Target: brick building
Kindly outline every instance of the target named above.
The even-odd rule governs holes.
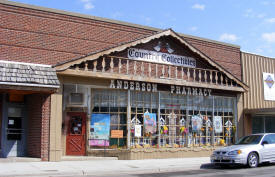
[[[5,81],[2,74],[1,99],[1,156],[20,156],[39,157],[44,160],[59,161],[63,155],[103,155],[118,156],[122,159],[158,158],[187,156],[197,154],[210,153],[210,149],[215,145],[232,143],[237,137],[242,135],[242,131],[237,130],[243,126],[242,113],[243,106],[242,99],[242,93],[249,89],[242,81],[241,54],[239,46],[183,34],[175,32],[170,29],[164,30],[107,19],[0,0],[0,59],[3,63],[2,68],[12,67],[8,72],[16,78]],[[15,127],[20,130],[16,138],[10,139],[6,130],[11,127],[18,117],[24,117],[25,122]],[[5,113],[6,106],[13,104],[22,108],[24,116],[18,113],[19,109],[12,109],[10,119],[9,113]],[[22,153],[11,153],[17,146],[19,135],[22,140]],[[197,147],[200,152],[191,151],[189,147]],[[3,145],[7,142],[11,143],[10,150]],[[209,151],[199,150],[203,146],[209,147]],[[21,83],[16,88],[13,83]],[[25,76],[25,80],[18,79]]]

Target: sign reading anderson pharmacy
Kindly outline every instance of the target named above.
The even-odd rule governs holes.
[[[185,56],[175,55],[174,54],[158,52],[141,49],[133,48],[129,48],[128,51],[128,58],[131,59],[144,61],[151,62],[166,64],[170,64],[180,66],[190,67],[195,68],[196,66],[196,61],[194,58]]]
[[[130,81],[115,80],[111,80],[110,87],[110,88],[119,89],[131,90],[151,92],[157,92],[158,90],[158,85],[156,84],[142,82]],[[189,95],[198,96],[211,96],[212,89],[201,88],[189,87],[181,86],[177,86],[171,85],[170,88],[170,92],[173,94]]]

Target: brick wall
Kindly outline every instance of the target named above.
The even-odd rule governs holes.
[[[157,32],[150,28],[140,28],[133,26],[96,20],[91,18],[85,18],[39,10],[0,4],[0,56],[1,60],[8,60],[46,64],[54,65],[58,63],[85,56],[89,53],[95,52],[107,48],[113,47],[121,43],[128,42]],[[190,37],[184,37],[187,41],[232,73],[241,80],[240,52],[240,48],[220,44],[204,40],[197,39]]]
[[[45,161],[47,161],[49,156],[49,132],[50,110],[50,96],[45,94],[35,94],[27,96],[28,113],[28,122],[27,145],[27,155],[31,157],[35,157],[40,158]]]
[[[74,58],[83,56],[91,52],[114,46],[119,43],[126,42],[148,34],[152,34],[154,32],[148,30],[113,24],[94,20],[57,14],[22,8],[18,8],[11,6],[0,4],[0,45],[0,53],[1,59],[48,64],[54,64]]]
[[[210,58],[212,59],[224,68],[241,80],[242,79],[241,64],[240,49],[236,47],[226,46],[228,45],[223,45],[211,42],[204,41],[192,38],[185,37],[185,41],[186,40]]]

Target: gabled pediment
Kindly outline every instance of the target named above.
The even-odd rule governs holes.
[[[237,88],[228,90],[244,91],[248,89],[248,87],[229,72],[217,63],[197,49],[172,30],[170,29],[157,33],[147,37],[127,43],[89,55],[85,57],[73,60],[55,67],[58,73],[63,74],[75,71],[72,70],[80,70],[96,72],[101,71],[104,78],[109,78],[108,73],[115,77],[127,79],[127,76],[138,80],[141,79],[151,82],[158,82],[162,79],[174,79],[170,84],[186,84],[190,81],[194,82],[198,81],[198,83],[207,85],[212,84],[219,84],[223,88],[226,86],[231,86]],[[152,57],[150,53],[154,54],[155,51],[159,55],[164,55],[169,62],[165,63],[159,58],[160,61],[156,61],[158,57]],[[130,50],[135,50],[136,54],[131,59]],[[174,51],[176,46],[179,50]],[[172,44],[168,41],[174,41]],[[124,53],[128,53],[127,57]],[[126,77],[122,77],[125,73]],[[138,55],[144,55],[142,57]]]

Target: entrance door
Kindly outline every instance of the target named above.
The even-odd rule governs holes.
[[[5,108],[6,112],[5,110],[4,116],[2,120],[2,149],[2,153],[3,157],[16,157],[25,156],[26,147],[26,134],[25,130],[26,122],[25,124],[26,119],[23,113],[23,107],[18,104],[8,104]]]
[[[85,155],[86,140],[85,136],[86,132],[86,113],[80,112],[70,112],[69,114],[68,112],[69,119],[69,123],[67,131],[66,146],[66,155]]]

